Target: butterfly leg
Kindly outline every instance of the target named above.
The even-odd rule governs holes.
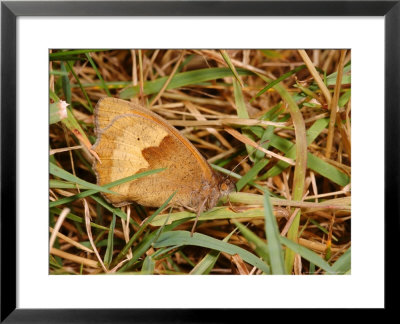
[[[239,213],[239,210],[235,209],[231,203],[230,199],[229,194],[228,194],[227,198],[229,206],[229,209],[236,213]]]
[[[196,218],[193,225],[191,232],[191,237],[193,237],[193,234],[200,215],[203,211],[205,206],[206,201],[207,203],[208,198],[206,198],[201,204],[198,209],[196,213]]]

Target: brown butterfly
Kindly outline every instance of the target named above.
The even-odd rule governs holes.
[[[112,188],[118,195],[103,193],[106,199],[115,206],[122,206],[135,202],[144,206],[159,207],[176,191],[169,205],[176,206],[181,206],[196,212],[197,216],[192,231],[193,232],[199,215],[203,212],[214,207],[222,196],[227,195],[234,190],[235,186],[231,180],[216,173],[195,147],[175,128],[162,118],[149,110],[137,104],[119,99],[107,97],[99,100],[95,108],[95,121],[97,140],[92,149],[98,154],[101,162],[96,161],[93,166],[97,176],[97,183],[101,186],[137,173],[166,167],[164,171],[119,185]]]

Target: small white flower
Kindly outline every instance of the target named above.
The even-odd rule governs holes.
[[[58,113],[60,117],[61,120],[65,118],[67,118],[67,109],[66,109],[69,104],[64,101],[60,100],[62,101],[59,101],[58,106]]]

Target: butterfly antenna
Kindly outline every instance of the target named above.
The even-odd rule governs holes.
[[[252,151],[245,156],[229,173],[226,177],[227,178],[232,175],[230,174],[242,163],[247,159],[249,158],[251,154],[252,154],[262,145],[268,142],[270,140],[266,140],[261,143],[257,145],[257,147],[252,149]]]

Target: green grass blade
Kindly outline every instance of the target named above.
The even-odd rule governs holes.
[[[350,183],[350,177],[346,174],[327,162],[309,152],[307,153],[307,167],[324,177],[341,186],[344,186]],[[270,140],[270,145],[285,153],[285,157],[296,158],[296,149],[293,143],[274,134]],[[307,132],[307,142],[312,143],[318,135],[326,126],[322,126],[329,121],[326,119],[320,119],[313,124]],[[260,179],[260,180],[275,176],[279,174],[286,169],[289,165],[282,161],[280,161],[265,173]],[[257,135],[261,136],[261,132]]]
[[[350,99],[351,95],[351,90],[347,90],[349,91],[345,91],[343,95],[339,98],[338,105],[339,107],[343,107],[347,104]]]
[[[273,135],[275,127],[271,126],[266,127],[268,128],[257,127],[249,127],[254,134],[254,129],[257,128],[262,135],[258,137],[260,138],[260,146],[266,149],[268,149],[270,145],[270,140]],[[271,109],[261,116],[260,120],[273,121],[278,121],[279,115],[283,113],[283,109],[281,109],[282,105],[283,104],[279,103]],[[265,158],[265,153],[257,149],[254,155],[255,162]],[[279,122],[285,122],[287,118],[283,117]]]
[[[171,256],[171,254],[176,253],[180,247],[181,246],[172,246],[168,248],[163,248],[159,249],[154,253],[152,255],[153,259],[156,260],[160,260]]]
[[[307,146],[306,130],[303,117],[297,104],[291,95],[281,83],[274,85],[274,89],[278,92],[281,97],[287,104],[287,108],[290,113],[295,130],[296,150],[296,157],[293,177],[292,194],[293,200],[301,200],[304,192],[304,188],[307,166],[307,155],[308,157]],[[293,241],[297,241],[297,238],[301,212],[299,211],[296,215],[288,231],[288,238]],[[293,265],[295,255],[292,251],[287,249],[285,252],[285,264],[286,272],[291,272]],[[260,75],[263,80],[268,81],[264,76]]]
[[[240,85],[240,84],[237,80],[233,80],[233,87],[234,91],[235,103],[237,110],[237,114],[239,118],[247,119],[250,117],[249,116],[246,105],[243,95]]]
[[[83,218],[71,213],[68,213],[66,217],[67,218],[73,221],[78,222],[84,224],[85,222]],[[92,222],[90,222],[90,225],[94,228],[96,228],[108,231],[109,230],[108,228],[97,224]],[[50,211],[58,215],[61,213],[62,209],[54,207],[55,208],[51,208]]]
[[[122,89],[130,86],[133,83],[130,81],[105,81],[105,83],[108,89]],[[101,82],[97,81],[95,82],[85,82],[81,83],[82,87],[85,88],[89,88],[100,89],[103,87],[102,86]],[[72,84],[71,86],[72,88],[76,88],[81,87],[77,84]]]
[[[216,250],[212,250],[190,271],[189,275],[206,275],[210,273],[219,257],[221,253],[222,252],[220,252]]]
[[[154,231],[143,239],[135,248],[132,253],[132,259],[130,260],[122,267],[117,271],[119,273],[124,272],[132,266],[139,258],[142,255],[148,250],[153,243],[155,239],[157,239],[163,231],[171,231],[171,230],[187,221],[188,220],[184,219],[173,223],[164,227],[160,227],[158,230]]]
[[[90,113],[93,113],[93,107],[91,101],[88,96],[86,91],[82,85],[79,78],[76,74],[73,68],[73,67],[69,61],[67,61],[67,69],[71,72],[78,84],[87,101],[89,105],[89,107],[87,108]],[[86,109],[86,106],[85,107]]]
[[[241,212],[235,212],[226,207],[217,207],[202,213],[199,217],[199,221],[212,220],[233,219],[246,218],[263,217],[263,210],[260,208],[256,209],[256,208],[248,210]],[[182,219],[194,219],[197,214],[185,211],[183,212],[178,212],[169,214],[169,218],[170,222]],[[165,214],[156,216],[151,223],[152,226],[161,226],[165,220],[168,216]]]
[[[149,275],[154,273],[155,263],[155,262],[153,259],[152,255],[147,255],[143,262],[143,264],[141,270],[141,274],[145,275]]]
[[[245,226],[239,222],[238,221],[234,221],[234,223],[246,239],[254,248],[255,253],[264,260],[265,263],[269,265],[270,264],[269,257],[269,252],[268,244],[265,242],[258,236]]]
[[[55,102],[56,102],[60,101],[60,98],[56,95],[58,94],[54,93],[50,88],[49,90],[49,95],[50,99],[51,99]],[[64,73],[68,74],[67,72]]]
[[[298,254],[305,259],[311,262],[325,271],[334,274],[334,271],[332,267],[324,260],[318,255],[312,251],[307,248],[300,245],[286,238],[281,236],[280,239],[281,243],[283,244],[294,253]]]
[[[120,273],[124,272],[137,262],[138,259],[149,249],[156,234],[156,230],[154,233],[151,233],[155,235],[149,235],[146,237],[137,245],[132,253],[132,258],[121,267],[116,273]]]
[[[317,228],[326,234],[329,235],[329,231],[318,223],[318,222],[310,218],[309,219],[310,223],[314,224]],[[337,243],[338,239],[333,235],[332,236],[332,240],[336,241]]]
[[[199,217],[199,221],[231,219],[231,220],[243,218],[264,218],[264,212],[263,208],[252,208],[239,212],[235,212],[226,207],[216,207],[203,213]],[[263,205],[263,195],[239,192],[229,194],[229,200],[234,203],[239,203],[249,205]],[[193,219],[196,217],[195,213],[185,211],[168,214],[169,215],[164,214],[156,216],[151,223],[152,226],[160,226],[163,224],[167,217],[169,217],[170,222],[176,221],[182,219]],[[351,210],[351,206],[350,199],[347,197],[343,199],[329,199],[319,203],[320,209],[325,209],[327,205],[332,205],[337,206],[335,210]],[[270,199],[273,205],[282,206],[290,206],[288,200],[272,197]],[[227,200],[227,196],[220,200],[226,202]],[[311,206],[315,208],[315,205]]]
[[[345,186],[350,183],[350,178],[349,176],[332,165],[326,162],[321,159],[310,153],[307,155],[309,168],[314,171],[335,183],[341,186]]]
[[[125,213],[119,208],[112,207],[111,205],[106,202],[103,198],[93,195],[92,194],[91,199],[92,199],[98,203],[101,206],[108,210],[112,213],[116,214],[119,217],[125,220],[127,220],[127,218],[126,213]],[[131,217],[130,219],[130,223],[136,227],[138,228],[139,226]]]
[[[62,84],[62,88],[65,96],[66,102],[71,103],[71,95],[72,97],[71,90],[71,85],[68,77],[68,73],[67,75],[62,75],[61,80]],[[64,61],[60,65],[61,71],[63,72],[67,72]]]
[[[60,76],[67,75],[68,75],[68,72],[65,72],[57,70],[52,70],[51,72],[50,70],[50,75]]]
[[[312,126],[308,129],[306,135],[307,141],[307,145],[309,145],[315,141],[315,140],[327,126],[329,123],[329,118],[323,118],[314,122]]]
[[[284,152],[286,157],[294,159],[296,158],[296,146],[291,142],[276,135],[272,135],[270,139],[271,145],[280,150]],[[321,132],[325,129],[329,122],[327,118],[325,119],[319,119],[308,129],[306,133],[307,145],[309,145],[318,137]],[[263,177],[263,178],[275,176],[279,174],[290,165],[283,161],[279,161],[276,165],[271,168]],[[308,162],[308,167],[310,167],[309,164]]]
[[[95,71],[95,72],[101,83],[102,87],[110,98],[112,96],[99,71],[95,63],[89,54],[90,53],[85,53],[85,54],[91,65]]]
[[[77,137],[79,141],[89,149],[90,149],[91,143],[85,132],[83,130],[81,126],[75,117],[70,107],[67,107],[67,118],[61,120],[64,125]]]
[[[240,84],[235,78],[233,81],[233,85],[235,101],[235,105],[237,109],[237,113],[238,117],[244,119],[248,119],[249,115],[247,109]],[[242,133],[246,136],[252,140],[254,140],[254,137],[250,130],[245,128],[242,128]],[[256,150],[251,146],[247,144],[245,144],[246,149],[251,159]]]
[[[170,232],[165,232],[159,236],[159,239],[152,245],[157,248],[161,247],[165,247],[173,245],[192,245],[199,246],[216,250],[227,253],[231,255],[238,254],[243,260],[252,265],[260,269],[267,274],[270,274],[270,269],[268,265],[258,258],[253,254],[235,245],[224,242],[203,234],[198,233],[194,233],[192,238],[189,231],[174,231]]]
[[[266,58],[271,59],[284,59],[284,56],[279,52],[275,50],[260,49],[260,51]]]
[[[235,78],[241,87],[243,87],[243,85],[237,72],[235,67],[231,61],[229,56],[226,50],[220,50],[221,56],[222,56],[224,60],[227,64]]]
[[[150,223],[154,218],[156,216],[167,206],[176,193],[177,192],[172,193],[169,198],[147,219],[139,229],[131,238],[118,255],[116,259],[115,260],[114,264],[116,264],[126,255],[133,244],[140,236],[143,233]]]
[[[351,75],[349,74],[351,71],[351,64],[347,65],[346,65],[343,70],[342,85],[345,84],[351,84]],[[337,72],[333,72],[333,73],[328,76],[327,75],[326,82],[327,86],[332,86],[336,84],[337,74]]]
[[[220,253],[220,252],[216,250],[212,250],[199,262],[198,262],[196,266],[191,270],[189,274],[194,275],[203,275],[208,274],[210,273],[219,257]],[[234,233],[237,230],[235,229],[223,239],[223,242],[228,242],[230,238]]]
[[[318,97],[313,91],[308,88],[303,86],[297,81],[296,80],[296,85],[293,86],[298,88],[311,99],[312,98],[314,98],[318,100]],[[309,102],[304,102],[303,105],[311,104]],[[321,105],[317,105],[317,107],[321,108]],[[314,107],[314,105],[311,105],[311,107]]]
[[[350,272],[351,268],[351,248],[349,248],[332,266],[332,269],[335,274],[346,274]],[[329,274],[331,273],[327,273],[325,274]]]
[[[275,80],[270,82],[253,97],[250,101],[250,103],[258,97],[267,91],[271,88],[278,84],[282,81],[294,74],[307,67],[305,66],[307,65],[302,65],[298,67],[282,75],[282,76]]]
[[[116,216],[117,215],[113,214],[112,223],[111,221],[110,228],[108,234],[107,242],[107,246],[104,258],[104,263],[107,268],[111,264],[113,252],[114,250],[114,232],[116,220]]]
[[[121,267],[117,272],[120,273],[124,272],[132,266],[150,247],[154,240],[157,235],[157,232],[161,230],[161,228],[157,231],[155,231],[151,234],[146,237],[137,245],[132,253],[132,258]]]
[[[283,257],[283,253],[280,242],[280,234],[276,220],[272,208],[269,198],[269,193],[265,191],[264,196],[265,224],[265,230],[268,243],[268,247],[270,259],[270,263],[272,271],[272,274],[276,274],[281,275],[285,274],[285,269]]]
[[[249,182],[256,178],[259,172],[269,163],[269,159],[260,159],[259,161],[255,163],[251,169],[243,176],[237,181],[236,185],[237,191],[239,191],[245,187]]]
[[[81,49],[79,50],[69,50],[60,52],[52,53],[49,54],[49,60],[52,61],[58,61],[75,60],[82,59],[78,57],[78,55],[90,53],[95,52],[99,52],[108,51],[105,49],[88,49],[90,50],[85,49]]]
[[[163,169],[158,169],[146,171],[141,173],[130,176],[123,178],[102,186],[97,186],[100,188],[104,188],[103,191],[107,189],[133,180],[163,171],[166,168],[161,168]],[[60,199],[59,200],[50,202],[50,207],[54,207],[62,204],[66,204],[76,200],[79,199],[89,196],[93,195],[100,191],[100,190],[95,189],[91,189],[82,192],[73,196]],[[84,187],[88,188],[88,186],[82,185]]]
[[[49,182],[49,186],[50,188],[65,189],[78,189],[76,188],[83,189],[88,189],[87,187],[79,185],[76,184],[71,182],[54,179],[50,179]]]
[[[205,69],[201,69],[187,72],[178,73],[173,77],[167,87],[167,90],[200,83],[203,82],[219,79],[232,76],[232,71],[228,68],[209,68]],[[169,77],[163,77],[157,79],[153,81],[149,81],[144,83],[144,94],[147,95],[158,93]],[[129,99],[136,96],[139,92],[139,85],[134,87],[129,87],[121,91],[119,95],[120,99]],[[238,68],[237,71],[239,75],[253,75],[253,73],[247,70]]]
[[[86,187],[97,191],[102,192],[120,195],[117,193],[109,190],[97,185],[93,184],[81,179],[66,171],[54,164],[50,162],[50,174],[68,181],[73,182]]]

